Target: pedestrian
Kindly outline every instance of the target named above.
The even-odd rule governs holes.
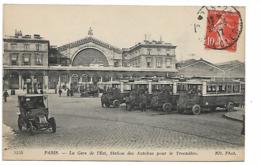
[[[3,94],[4,100],[6,102],[7,102],[7,98],[9,95],[6,89]]]
[[[70,89],[68,87],[67,92],[67,96],[70,96]]]
[[[59,88],[59,92],[58,90],[59,96],[61,96],[62,92],[61,88]]]
[[[73,90],[71,88],[70,92],[70,96],[73,96]]]

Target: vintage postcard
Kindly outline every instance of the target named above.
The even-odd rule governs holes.
[[[76,5],[30,5],[4,4],[3,9],[3,92],[3,125],[3,160],[83,160],[148,161],[244,161],[245,115],[245,7],[239,6],[150,6]]]

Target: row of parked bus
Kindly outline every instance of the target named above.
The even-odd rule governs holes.
[[[101,102],[102,106],[111,107],[119,107],[121,103],[125,103],[127,110],[139,109],[142,110],[150,109],[157,110],[161,110],[165,112],[178,111],[179,113],[183,113],[187,112],[196,115],[200,114],[202,111],[206,110],[215,111],[217,107],[224,108],[228,111],[232,111],[237,106],[243,106],[245,97],[245,83],[240,81],[234,80],[186,80],[188,81],[170,80],[157,81],[147,80],[140,80],[136,81],[122,81],[111,84],[111,87],[109,91],[104,92],[101,98]]]

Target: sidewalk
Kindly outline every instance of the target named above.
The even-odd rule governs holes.
[[[243,109],[241,109],[237,108],[236,111],[228,112],[224,114],[224,117],[235,120],[239,121],[243,121],[243,115],[245,114],[245,110]]]
[[[2,129],[3,136],[2,134],[3,141],[1,142],[3,142],[2,146],[3,144],[3,149],[6,150],[10,149],[10,147],[11,147],[14,136],[14,133],[12,129],[8,126],[4,124],[3,125]]]

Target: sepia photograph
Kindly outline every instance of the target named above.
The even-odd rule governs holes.
[[[100,5],[69,5],[3,4],[3,13],[2,102],[2,146],[3,160],[59,160],[168,161],[244,161],[245,153],[245,38],[245,6],[168,6]]]

